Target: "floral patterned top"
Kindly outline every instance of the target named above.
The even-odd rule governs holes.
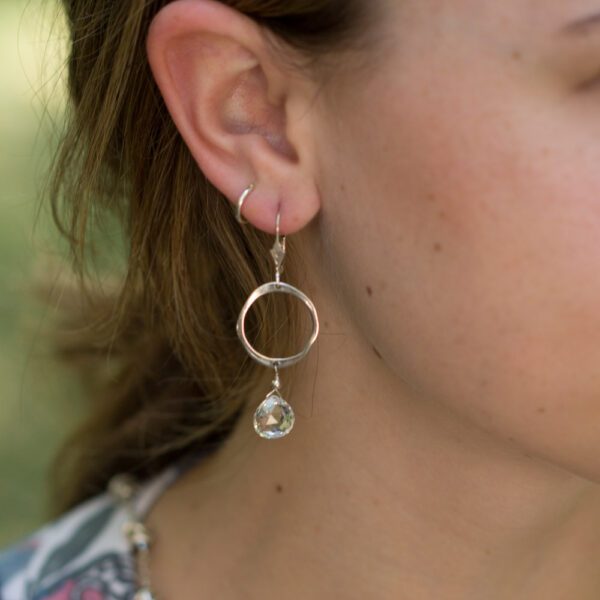
[[[87,500],[55,520],[50,522],[4,549],[0,549],[0,600],[132,600],[135,594],[137,579],[135,561],[122,529],[129,516],[124,506],[108,491]],[[145,482],[141,484],[131,503],[138,519],[142,519],[159,496],[180,476],[206,453],[196,452],[185,456]]]

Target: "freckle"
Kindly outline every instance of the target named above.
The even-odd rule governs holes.
[[[381,359],[382,357],[381,355],[378,351],[373,345],[372,348],[375,353],[377,357]]]
[[[546,408],[544,407],[538,407],[537,412],[540,413],[544,413],[546,412]]]
[[[436,242],[434,245],[434,251],[436,252],[440,252],[442,249],[442,247],[440,243]]]
[[[366,290],[369,296],[372,296],[372,290],[370,286],[366,286]]]
[[[512,59],[517,61],[521,60],[522,56],[522,54],[520,51],[516,50],[514,51],[513,51],[511,55]]]
[[[276,491],[280,493],[282,492],[282,488],[281,484],[276,484]]]
[[[440,211],[438,214],[440,219],[445,219],[446,217],[446,212],[444,211]]]
[[[516,439],[512,436],[510,436],[507,438],[511,441],[513,441]]]
[[[427,194],[427,198],[431,201],[435,201],[436,199],[436,198],[435,194],[431,192]]]
[[[329,326],[328,322],[326,321],[323,322],[323,327],[326,328]]]

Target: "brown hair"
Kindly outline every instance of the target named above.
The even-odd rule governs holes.
[[[65,440],[48,475],[51,515],[58,515],[104,489],[110,476],[119,471],[129,471],[144,479],[190,450],[219,445],[231,431],[257,385],[266,394],[265,374],[270,379],[274,373],[249,358],[236,335],[234,323],[249,292],[274,276],[269,251],[274,237],[248,225],[242,228],[235,219],[232,205],[201,173],[170,118],[148,66],[144,38],[152,18],[168,0],[63,0],[70,31],[68,71],[68,125],[53,164],[48,192],[56,225],[69,243],[77,293],[71,303],[62,291],[63,319],[54,336],[58,356],[81,366],[91,403],[88,416]],[[225,3],[256,20],[271,35],[271,41],[298,51],[288,55],[306,57],[305,67],[316,70],[333,51],[357,47],[369,30],[364,0],[229,0]],[[246,322],[254,346],[272,355],[295,354],[305,341],[297,303],[278,293],[256,303]],[[115,276],[113,284],[94,282],[88,271],[89,256],[95,251],[90,234],[113,216],[120,225],[126,248],[123,273]],[[286,280],[301,286],[302,273],[293,238],[287,240]]]

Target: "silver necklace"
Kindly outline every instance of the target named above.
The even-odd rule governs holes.
[[[152,538],[146,526],[135,510],[133,499],[140,487],[135,478],[128,474],[121,473],[112,477],[108,485],[109,492],[123,505],[128,517],[122,526],[122,531],[129,545],[134,561],[136,571],[137,587],[133,600],[158,600],[152,589],[150,577],[149,562],[149,552]]]

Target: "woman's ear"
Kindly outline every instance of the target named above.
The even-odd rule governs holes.
[[[310,109],[317,91],[317,84],[276,59],[259,25],[250,18],[216,0],[174,0],[159,11],[150,26],[146,45],[151,70],[174,122],[203,173],[235,205],[242,191],[252,182],[255,188],[243,205],[243,217],[260,229],[274,234],[277,211],[280,210],[280,233],[285,235],[302,229],[318,212],[320,204],[317,181],[313,139],[316,124]]]

